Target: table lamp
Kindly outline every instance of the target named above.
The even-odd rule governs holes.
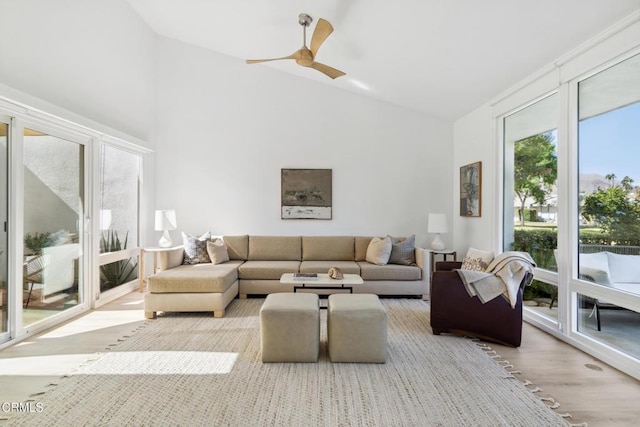
[[[177,227],[176,215],[175,210],[155,210],[155,231],[164,231],[158,243],[160,247],[166,248],[171,247],[173,242],[169,233],[169,230],[175,230]]]
[[[440,236],[441,233],[448,233],[447,219],[445,214],[428,214],[428,233],[436,233],[436,236],[430,245],[433,250],[442,250],[446,247]]]

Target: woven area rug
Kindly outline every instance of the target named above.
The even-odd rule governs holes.
[[[263,364],[260,359],[259,311],[263,298],[233,301],[224,319],[216,319],[207,314],[170,314],[148,322],[133,334],[34,399],[44,405],[44,411],[14,415],[8,425],[124,426],[405,426],[566,426],[566,422],[491,358],[473,340],[452,336],[433,336],[429,326],[429,305],[421,300],[382,299],[388,313],[388,362],[384,364],[330,364],[326,352],[326,311],[322,312],[322,345],[319,363],[287,363]]]

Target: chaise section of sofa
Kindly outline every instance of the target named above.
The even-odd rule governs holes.
[[[210,263],[191,265],[182,265],[183,249],[179,248],[172,251],[160,253],[160,272],[148,278],[148,290],[144,297],[145,313],[145,318],[155,318],[158,311],[171,312],[213,312],[214,317],[223,317],[227,306],[238,294],[238,267],[244,262],[239,260],[231,260],[227,263],[214,265]]]

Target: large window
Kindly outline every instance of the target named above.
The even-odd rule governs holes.
[[[580,225],[577,242],[579,279],[615,291],[621,295],[640,295],[640,55],[636,55],[578,83],[579,116],[578,135],[578,216],[577,221]],[[578,327],[580,331],[620,350],[632,353],[635,357],[640,358],[640,347],[629,348],[619,344],[621,337],[640,343],[640,313],[624,307],[624,296],[621,303],[614,304],[601,298],[580,294],[578,308]]]
[[[104,292],[125,283],[135,280],[138,276],[138,257],[137,252],[139,237],[139,206],[140,156],[108,145],[103,144],[101,148],[100,189],[101,202],[100,217],[100,253],[100,291]]]
[[[504,118],[504,189],[503,246],[505,250],[523,251],[530,253],[539,268],[553,272],[557,271],[556,255],[558,227],[557,204],[557,94],[552,94]],[[553,319],[557,318],[556,308],[557,288],[557,277],[552,280],[537,277],[532,286],[525,289],[525,300],[528,307],[537,309],[540,313]]]

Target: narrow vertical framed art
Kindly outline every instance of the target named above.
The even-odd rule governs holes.
[[[482,197],[481,193],[482,179],[482,162],[477,162],[460,167],[460,216],[467,217],[480,217],[481,213]]]

